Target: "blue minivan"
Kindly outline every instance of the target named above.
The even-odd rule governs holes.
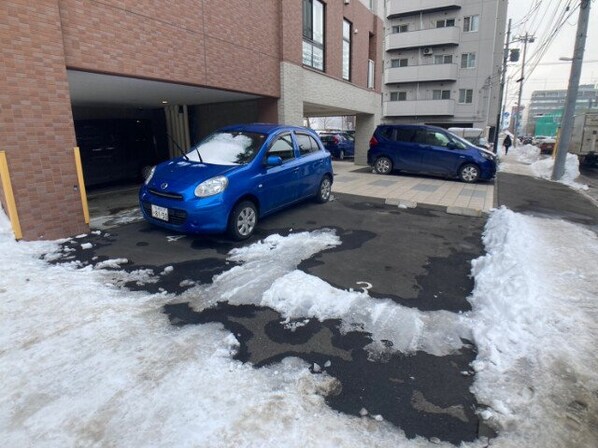
[[[379,125],[372,136],[368,153],[368,163],[378,174],[389,174],[395,170],[436,175],[446,177],[458,178],[462,181],[470,183],[480,180],[491,180],[496,174],[496,158],[495,154],[487,150],[476,146],[442,128],[424,125]]]

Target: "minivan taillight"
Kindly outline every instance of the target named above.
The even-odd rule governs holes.
[[[376,140],[375,136],[372,136],[369,142],[370,148],[377,145],[378,143],[377,138]]]

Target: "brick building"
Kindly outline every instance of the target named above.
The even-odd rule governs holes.
[[[2,63],[0,74],[0,136],[7,163],[23,238],[30,240],[62,237],[88,231],[84,217],[73,147],[80,145],[86,185],[91,186],[139,177],[143,165],[166,159],[219,126],[237,122],[278,122],[302,125],[304,117],[327,115],[356,115],[356,162],[364,162],[368,139],[380,118],[382,37],[381,2],[362,0],[257,0],[250,2],[224,2],[215,0],[164,2],[145,0],[3,0],[0,4],[0,32]],[[4,210],[8,209],[8,192],[0,186],[0,197]]]

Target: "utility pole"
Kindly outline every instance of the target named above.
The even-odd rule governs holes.
[[[506,44],[504,49],[504,53],[500,85],[497,117],[495,131],[494,135],[493,150],[496,153],[498,153],[498,139],[501,128],[502,119],[504,110],[503,103],[503,99],[505,88],[506,74],[507,62],[509,55],[509,48],[511,29],[511,24],[512,20],[510,18],[508,24],[508,28],[506,40]]]
[[[514,132],[513,145],[518,147],[518,128],[520,124],[519,119],[521,112],[522,91],[523,87],[523,82],[525,78],[525,67],[527,44],[535,42],[535,36],[530,36],[527,32],[523,38],[518,38],[519,41],[523,40],[524,44],[523,57],[522,61],[521,74],[520,79],[516,82],[520,82],[518,97],[517,107],[517,111],[515,116],[514,127]]]
[[[552,176],[552,180],[559,180],[563,175],[565,171],[565,166],[568,149],[571,140],[574,121],[574,116],[580,78],[581,74],[583,57],[585,48],[591,1],[589,0],[581,0],[577,31],[572,63],[566,98],[564,111],[561,122],[561,130]]]

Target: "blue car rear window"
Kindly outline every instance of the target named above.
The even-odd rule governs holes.
[[[265,140],[266,134],[242,131],[236,131],[234,132],[217,132],[212,134],[190,149],[186,155],[190,161],[221,165],[243,165],[248,163],[254,159]]]

